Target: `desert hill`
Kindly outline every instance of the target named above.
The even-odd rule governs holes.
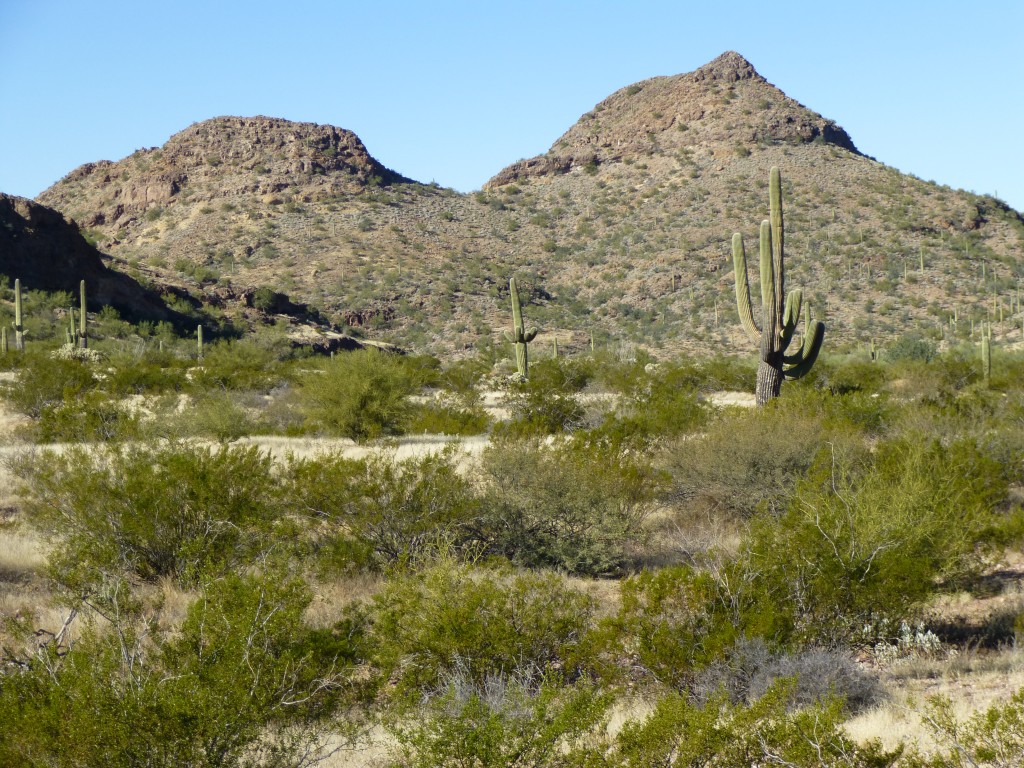
[[[159,148],[139,151],[120,161],[88,164],[71,173],[38,198],[79,223],[123,271],[153,284],[183,287],[233,317],[246,318],[246,297],[263,285],[318,309],[340,327],[416,349],[458,353],[497,342],[507,322],[507,278],[515,273],[528,298],[527,314],[542,330],[541,342],[583,347],[593,330],[599,339],[642,344],[655,351],[749,351],[734,318],[729,242],[735,230],[755,243],[758,224],[767,214],[767,169],[776,164],[783,170],[790,287],[803,287],[816,316],[827,321],[829,345],[917,332],[939,339],[969,335],[970,321],[1003,315],[996,337],[1019,338],[1021,325],[1014,294],[1024,265],[1024,220],[999,200],[958,191],[900,173],[858,152],[852,138],[836,124],[787,97],[731,51],[689,74],[654,78],[620,89],[589,111],[542,156],[509,165],[476,194],[464,195],[404,178],[375,162],[355,135],[343,129],[269,118],[218,118],[190,126]]]

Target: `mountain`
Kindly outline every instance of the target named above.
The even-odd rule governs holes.
[[[773,164],[783,169],[789,287],[804,287],[816,317],[827,321],[829,346],[914,332],[935,336],[969,333],[968,323],[950,328],[949,316],[983,318],[1002,302],[1006,309],[1024,267],[1024,219],[997,199],[953,190],[900,173],[861,153],[842,127],[789,98],[737,53],[728,52],[692,73],[648,79],[617,91],[580,118],[544,155],[512,164],[495,175],[482,190],[469,196],[407,179],[374,161],[356,135],[338,128],[262,117],[224,117],[199,123],[175,135],[161,148],[140,150],[120,161],[87,164],[45,191],[38,200],[79,222],[115,263],[152,283],[186,289],[236,320],[253,322],[250,296],[266,286],[318,309],[340,327],[412,348],[456,354],[496,342],[508,321],[507,280],[516,275],[531,323],[540,325],[542,345],[556,335],[562,347],[584,348],[591,334],[660,351],[750,351],[735,319],[730,244],[734,230],[755,244],[758,224],[767,214],[767,172]],[[1006,314],[995,335],[1013,339],[1012,327]]]

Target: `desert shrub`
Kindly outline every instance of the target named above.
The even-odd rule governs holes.
[[[915,332],[906,332],[889,345],[885,351],[885,358],[891,362],[902,361],[916,361],[927,363],[937,356],[937,347],[935,342],[922,336]]]
[[[704,426],[709,419],[710,411],[702,402],[689,374],[677,367],[653,369],[626,398],[621,414],[609,416],[600,428],[601,432],[611,435],[616,434],[646,441],[654,439],[669,438],[692,432]]]
[[[35,425],[35,436],[43,442],[88,442],[95,441],[108,442],[138,438],[142,431],[141,419],[104,393],[95,390],[82,393],[67,402],[44,406]]]
[[[44,351],[24,352],[24,358],[13,381],[4,385],[3,396],[16,410],[37,419],[45,409],[58,407],[67,402],[72,402],[78,397],[96,388],[98,380],[94,374],[94,366],[90,363],[75,359],[62,359]]]
[[[941,749],[926,757],[915,755],[914,768],[974,768],[978,766],[989,768],[1017,768],[1024,753],[1024,688],[1012,695],[1008,701],[995,703],[966,719],[959,718],[952,701],[944,697],[930,697],[922,718],[932,731]]]
[[[456,765],[475,766],[479,768],[536,768],[568,764],[569,756],[591,731],[602,722],[609,696],[599,694],[594,687],[582,681],[570,686],[561,686],[552,678],[531,679],[529,675],[488,674],[478,683],[462,669],[446,676],[442,686],[422,703],[417,718],[409,722],[396,721],[390,728],[398,743],[400,758],[395,765],[423,768]]]
[[[250,411],[239,402],[239,393],[218,389],[197,394],[185,409],[164,420],[164,426],[167,431],[179,438],[196,437],[210,438],[222,442],[230,442],[255,433],[259,431],[258,423]]]
[[[876,393],[880,391],[887,378],[888,367],[877,362],[853,359],[837,362],[829,360],[820,361],[815,364],[815,369],[821,368],[822,381],[833,395],[842,395],[854,392]]]
[[[625,657],[631,660],[631,665],[660,683],[687,691],[696,680],[699,672],[715,662],[721,661],[744,633],[755,635],[769,634],[770,627],[760,627],[749,623],[726,582],[706,570],[699,570],[686,566],[672,566],[652,571],[644,571],[623,581],[621,588],[621,603],[617,613],[603,622],[596,642],[605,657]]]
[[[154,348],[148,348],[140,355],[119,354],[111,355],[109,369],[105,372],[104,388],[113,394],[124,396],[139,394],[153,394],[180,391],[184,388],[186,383],[184,361],[169,352],[162,352]]]
[[[484,434],[490,424],[490,419],[483,409],[475,407],[461,407],[457,403],[433,402],[415,404],[412,408],[408,429],[409,434],[418,434],[422,433],[466,436]]]
[[[482,523],[490,551],[504,556],[523,566],[554,567],[574,574],[605,575],[620,572],[646,537],[643,521],[650,512],[662,480],[645,457],[617,445],[585,441],[547,445],[537,440],[496,439],[484,452],[480,463],[484,516]]]
[[[286,495],[299,513],[313,516],[321,521],[321,549],[326,557],[334,560],[334,567],[369,565],[383,566],[423,555],[441,542],[458,550],[474,539],[479,506],[469,482],[458,472],[458,450],[453,446],[445,450],[398,461],[393,454],[381,452],[359,460],[347,459],[338,454],[329,454],[311,459],[290,461],[286,474]]]
[[[122,599],[107,600],[101,610],[110,623],[92,624],[70,648],[49,644],[22,660],[18,671],[0,674],[0,702],[5,720],[0,733],[0,764],[26,766],[64,766],[99,765],[123,768],[140,765],[215,768],[302,765],[330,753],[326,736],[338,726],[328,719],[340,703],[339,693],[347,665],[356,659],[352,642],[344,636],[329,637],[307,628],[301,617],[311,595],[302,583],[291,578],[230,575],[207,586],[190,608],[180,633],[163,632],[154,618],[141,615]]]
[[[884,695],[880,680],[867,672],[842,652],[830,649],[812,648],[784,651],[772,650],[761,638],[741,639],[721,660],[714,662],[698,675],[693,686],[693,692],[699,700],[706,701],[724,693],[732,703],[751,703],[759,699],[780,680],[792,680],[788,706],[792,708],[812,705],[826,701],[831,697],[840,697],[847,711],[855,713],[877,704]]]
[[[372,350],[362,350],[341,355],[324,364],[320,370],[310,372],[302,378],[299,397],[309,420],[323,431],[348,437],[361,442],[385,435],[402,434],[406,429],[411,408],[408,398],[421,383],[421,379],[397,356]]]
[[[226,340],[205,345],[203,358],[200,364],[191,369],[189,375],[193,389],[201,391],[209,389],[253,390],[268,391],[281,382],[279,361],[270,348],[244,340]]]
[[[784,515],[756,520],[751,534],[746,566],[761,581],[774,606],[762,610],[792,617],[795,637],[833,647],[860,635],[866,626],[895,626],[941,584],[971,575],[980,564],[979,549],[994,533],[994,507],[1008,491],[1001,467],[985,455],[973,441],[963,440],[948,445],[908,438],[881,444],[867,465],[853,465],[824,454],[800,485]]]
[[[222,573],[247,561],[267,546],[264,540],[280,513],[277,483],[271,475],[271,458],[255,448],[207,448],[179,442],[157,445],[122,445],[101,451],[72,448],[59,454],[48,452],[19,461],[14,468],[23,483],[26,515],[55,546],[49,563],[61,583],[89,585],[107,573],[123,573],[147,580],[165,576],[187,584],[195,583],[201,576]]]
[[[403,573],[391,578],[374,600],[372,636],[376,665],[398,682],[400,690],[411,693],[437,690],[454,671],[461,670],[475,684],[483,684],[488,676],[524,669],[536,669],[541,673],[558,669],[570,679],[575,677],[584,661],[580,658],[581,638],[589,627],[595,608],[594,599],[569,587],[556,574],[535,572],[513,573],[507,570],[471,566],[444,559],[422,571]]]
[[[683,498],[703,497],[708,503],[742,515],[751,515],[761,504],[776,510],[784,508],[799,478],[810,468],[817,452],[829,438],[822,415],[793,400],[783,399],[768,407],[741,412],[728,412],[709,425],[702,437],[684,439],[671,448],[668,463],[676,484],[676,493]]]
[[[732,704],[722,696],[701,704],[675,692],[659,699],[652,713],[641,721],[628,722],[616,737],[610,750],[605,747],[597,765],[626,768],[653,766],[714,766],[718,768],[745,768],[758,765],[782,765],[794,768],[882,768],[893,764],[901,752],[885,753],[876,742],[858,746],[842,730],[844,714],[841,700],[832,698],[805,708],[790,709],[790,686],[784,680],[768,689],[764,695],[752,703]]]

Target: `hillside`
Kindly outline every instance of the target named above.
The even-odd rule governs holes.
[[[579,119],[545,154],[501,169],[481,191],[468,196],[407,179],[375,162],[356,135],[342,129],[268,118],[218,118],[191,126],[159,148],[140,150],[120,161],[87,164],[40,195],[39,201],[76,220],[123,271],[152,283],[179,286],[220,306],[227,316],[245,319],[246,296],[265,285],[321,310],[332,322],[366,336],[433,351],[462,352],[496,343],[507,322],[507,278],[515,273],[528,296],[527,314],[543,330],[539,342],[582,348],[591,338],[639,343],[659,351],[749,350],[736,325],[728,241],[739,230],[752,242],[767,211],[767,168],[779,164],[784,175],[790,286],[804,288],[833,345],[876,337],[883,341],[913,330],[939,338],[952,334],[948,319],[956,313],[961,337],[1002,303],[1004,321],[995,334],[1012,341],[1022,326],[1008,306],[1024,265],[1024,221],[997,199],[956,191],[900,173],[860,153],[843,128],[787,97],[731,51],[690,74],[654,78],[620,89]]]

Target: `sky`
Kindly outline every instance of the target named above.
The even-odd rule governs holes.
[[[862,152],[901,171],[953,187],[996,196],[1024,212],[1024,1],[958,2],[752,2],[499,0],[462,1],[184,0],[157,3],[144,0],[0,0],[0,60],[4,72],[0,103],[0,191],[32,198],[85,162],[120,159],[143,147],[157,146],[192,123],[223,115],[262,115],[334,125],[356,132],[376,159],[405,176],[469,193],[515,160],[543,153],[582,115],[615,90],[646,78],[692,71],[729,49],[737,51],[786,94],[844,127]]]

